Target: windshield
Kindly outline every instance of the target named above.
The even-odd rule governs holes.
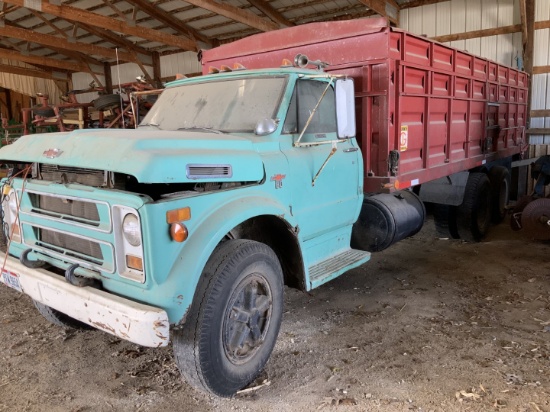
[[[258,121],[275,116],[282,96],[286,82],[286,77],[264,77],[260,78],[243,78],[188,84],[166,89],[161,95],[139,126],[153,125],[163,130],[197,129],[230,132],[253,132]]]

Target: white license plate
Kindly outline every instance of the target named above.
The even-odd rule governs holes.
[[[8,286],[20,292],[22,292],[22,288],[20,284],[19,275],[15,273],[6,270],[2,270],[2,277],[3,283],[4,283]]]

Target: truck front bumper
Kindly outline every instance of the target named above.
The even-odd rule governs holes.
[[[164,310],[132,301],[91,287],[77,287],[70,284],[62,277],[43,269],[30,269],[20,263],[18,259],[0,252],[1,282],[29,296],[36,301],[48,306],[84,323],[128,341],[148,347],[154,347],[167,346],[169,339],[169,323],[167,314]]]

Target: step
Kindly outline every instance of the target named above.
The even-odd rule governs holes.
[[[370,259],[370,253],[364,251],[352,249],[348,249],[323,261],[317,263],[309,267],[309,277],[311,289],[316,287],[333,279],[343,273],[364,263]]]

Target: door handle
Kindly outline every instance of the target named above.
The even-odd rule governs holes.
[[[358,150],[358,148],[354,147],[350,148],[349,148],[342,150],[346,153],[354,152]]]

